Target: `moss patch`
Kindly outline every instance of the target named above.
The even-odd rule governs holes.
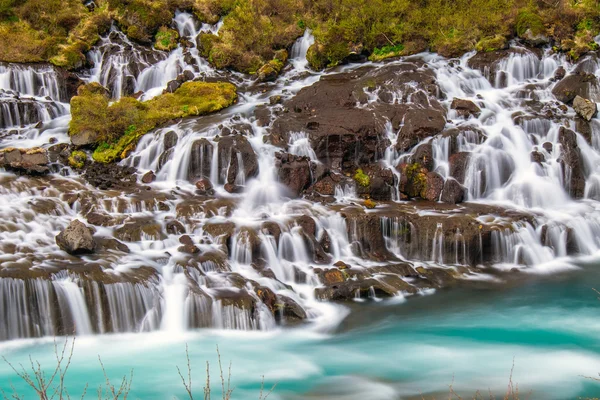
[[[480,40],[476,45],[476,50],[480,52],[489,52],[496,51],[504,49],[508,47],[508,42],[503,35],[496,35],[492,37],[487,37]]]
[[[125,157],[135,146],[139,138],[152,129],[174,119],[202,115],[220,110],[233,104],[237,101],[236,87],[229,83],[186,82],[177,90],[173,93],[164,94],[146,102],[142,102],[130,97],[126,97],[111,105],[108,104],[108,97],[105,90],[97,84],[89,84],[81,87],[77,95],[71,101],[72,118],[69,129],[70,135],[88,131],[93,132],[98,143],[93,155],[94,160],[105,163],[115,161]]]
[[[369,176],[364,173],[362,169],[358,169],[355,174],[353,178],[360,186],[364,187],[368,187],[370,184],[370,180]]]
[[[398,44],[396,45],[387,45],[380,48],[375,48],[370,56],[369,55],[369,60],[374,61],[380,61],[387,58],[396,57],[400,56],[404,54],[405,46],[402,44]]]
[[[177,31],[163,26],[158,31],[155,36],[155,40],[154,47],[159,50],[168,51],[175,49],[177,46],[179,35]]]
[[[71,167],[75,169],[80,169],[84,167],[87,159],[87,156],[85,152],[81,151],[73,151],[68,158],[68,162]]]

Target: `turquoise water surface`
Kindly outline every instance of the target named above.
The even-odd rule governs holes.
[[[600,275],[597,265],[588,265],[578,271],[547,277],[523,277],[511,284],[468,282],[462,287],[401,301],[373,301],[338,307],[339,316],[349,315],[330,333],[310,327],[287,328],[274,332],[227,332],[210,330],[191,332],[162,332],[77,338],[67,383],[71,396],[80,395],[85,384],[89,382],[88,398],[97,398],[94,388],[105,381],[97,358],[100,354],[110,380],[116,383],[133,368],[133,383],[129,399],[188,399],[175,366],[186,367],[185,344],[189,347],[196,398],[201,398],[207,360],[211,365],[213,399],[220,397],[216,350],[218,344],[225,370],[231,360],[233,399],[258,399],[261,379],[264,374],[265,386],[278,385],[268,399],[421,399],[420,392],[427,398],[448,398],[448,385],[454,381],[454,389],[465,397],[480,389],[486,393],[489,387],[499,398],[505,393],[514,359],[513,379],[523,396],[532,399],[573,399],[600,395],[600,384],[583,376],[597,376],[600,371],[600,302],[592,289],[600,286]],[[46,368],[52,366],[54,339],[9,341],[0,345],[1,354],[14,364],[25,363],[29,354]],[[11,384],[28,399],[34,397],[6,364],[0,364],[0,387],[9,393]]]

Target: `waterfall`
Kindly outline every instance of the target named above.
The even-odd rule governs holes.
[[[396,300],[437,288],[438,283],[420,269],[509,273],[514,269],[534,273],[549,273],[552,262],[573,266],[578,257],[596,255],[600,247],[600,120],[574,123],[572,108],[556,104],[553,93],[555,69],[598,71],[597,61],[584,59],[578,66],[571,65],[565,57],[514,47],[494,63],[494,74],[469,66],[474,53],[452,60],[426,53],[381,64],[348,64],[320,73],[309,71],[306,56],[315,39],[308,28],[290,49],[290,65],[275,82],[259,83],[240,74],[217,71],[198,52],[197,36],[205,31],[218,36],[222,21],[214,25],[199,24],[190,13],[176,12],[172,26],[183,40],[168,53],[134,43],[115,26],[87,54],[91,69],[79,73],[81,79],[106,85],[113,100],[136,93],[145,101],[189,79],[225,78],[236,82],[240,102],[219,113],[169,123],[146,134],[120,165],[135,167],[140,175],[152,170],[154,182],[97,191],[81,177],[66,171],[43,177],[18,176],[2,169],[0,184],[0,340],[49,336],[161,331],[174,335],[198,328],[269,330],[297,317],[323,327],[333,317],[332,306],[315,293],[343,289],[358,301],[382,299],[381,282],[401,283]],[[0,135],[3,147],[30,147],[68,141],[69,110],[67,89],[60,70],[49,65],[0,64]],[[346,131],[323,138],[344,121],[332,118],[325,132],[310,121],[276,130],[278,117],[296,118],[319,110],[289,109],[287,101],[320,79],[333,81],[356,74],[353,90],[343,105],[347,112],[377,118],[376,132]],[[459,205],[411,200],[401,189],[403,163],[412,163],[419,147],[426,148],[430,171],[463,184],[467,201]],[[407,125],[405,112],[416,107],[444,110],[443,132],[427,136],[405,153],[396,145]],[[98,252],[74,257],[59,249],[54,237],[75,217],[93,226]],[[295,199],[285,184],[285,163],[307,163],[306,175],[292,176],[307,196]],[[371,184],[383,189],[369,194],[352,179],[356,169],[368,166]],[[471,101],[482,111],[467,116],[451,108],[455,98]],[[329,165],[339,144],[361,135],[361,141]],[[456,154],[464,153],[464,169],[456,174]],[[382,104],[395,112],[381,116],[376,113]],[[578,160],[565,160],[565,150],[571,150]],[[419,87],[419,79],[426,79],[431,92]],[[574,136],[565,138],[564,127],[574,131]],[[367,195],[376,207],[366,210]],[[316,183],[328,180],[322,193]],[[405,72],[407,81],[395,80]],[[212,189],[202,189],[209,179]],[[335,285],[326,280],[331,273]]]

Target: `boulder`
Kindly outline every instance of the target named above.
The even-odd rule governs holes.
[[[561,153],[559,160],[562,166],[563,178],[568,191],[571,196],[576,199],[583,197],[585,189],[585,177],[583,171],[583,161],[581,157],[581,153],[577,143],[577,136],[575,132],[562,126],[559,131],[558,139],[561,146]]]
[[[258,159],[249,141],[243,135],[232,135],[220,138],[217,146],[218,156],[219,180],[220,182],[232,185],[239,185],[238,180],[244,180],[258,175]]]
[[[30,174],[40,174],[49,172],[49,160],[47,151],[42,148],[19,149],[11,148],[6,148],[1,150],[0,151],[0,167],[14,170],[21,173]]]
[[[591,121],[598,113],[597,104],[594,102],[577,95],[573,101],[573,108],[578,115],[582,118],[587,121]]]
[[[428,172],[426,176],[426,186],[424,190],[422,190],[421,195],[422,198],[429,201],[438,201],[444,187],[444,180],[442,176],[435,172]]]
[[[578,96],[595,101],[600,101],[600,86],[595,75],[590,73],[578,73],[569,75],[564,78],[557,83],[552,90],[553,95],[560,101],[564,103],[569,104]]]
[[[211,166],[213,155],[213,144],[204,138],[193,141],[190,152],[190,159],[188,167],[188,180],[192,182],[204,178],[210,178],[211,172]],[[165,136],[165,144],[167,144],[167,136]],[[171,144],[172,136],[169,140],[169,144]]]
[[[75,133],[70,136],[71,143],[77,147],[84,147],[94,145],[99,141],[97,132],[90,130],[84,130]]]
[[[469,100],[464,99],[454,98],[451,104],[451,109],[456,110],[457,114],[462,117],[467,118],[471,116],[478,117],[481,115],[481,109],[473,102]]]
[[[203,178],[202,178],[195,183],[195,185],[198,190],[199,194],[204,195],[213,195],[215,192],[212,184],[209,179]]]
[[[311,185],[311,167],[309,158],[283,153],[276,153],[276,166],[279,181],[288,188],[293,198],[298,198],[302,193],[306,189]]]
[[[452,178],[448,178],[445,183],[442,191],[440,200],[445,203],[453,204],[457,204],[462,203],[466,195],[467,191],[465,187],[461,185],[458,181]]]
[[[185,228],[182,223],[176,220],[172,220],[166,223],[166,231],[168,234],[177,235],[181,235],[185,233]]]
[[[356,181],[357,193],[360,197],[372,199],[379,201],[388,201],[392,199],[392,194],[394,190],[395,177],[393,172],[390,168],[385,168],[377,164],[370,165],[366,165],[361,168],[363,175],[368,177],[368,185],[362,185],[357,182]]]
[[[83,223],[76,219],[75,219],[62,231],[55,238],[57,245],[63,250],[72,255],[91,253],[95,250],[96,244],[91,232],[89,228]]]
[[[179,238],[179,242],[183,245],[178,248],[179,253],[180,252],[191,254],[196,254],[200,252],[200,248],[196,247],[192,239],[187,235],[184,235]]]
[[[149,171],[143,175],[141,179],[141,182],[145,184],[148,184],[153,182],[156,178],[156,176],[153,171]]]
[[[469,152],[461,152],[454,154],[450,157],[449,162],[450,176],[457,180],[460,183],[464,183],[465,179],[466,170],[469,164],[471,153]]]
[[[428,142],[429,143],[424,143],[420,145],[416,148],[414,152],[409,159],[409,164],[417,163],[428,170],[428,171],[432,171],[434,167],[434,163],[433,152],[432,144]]]

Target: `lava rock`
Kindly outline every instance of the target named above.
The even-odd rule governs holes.
[[[566,104],[569,104],[578,96],[595,101],[600,100],[598,93],[600,93],[600,86],[596,77],[594,74],[584,73],[580,73],[576,74],[572,74],[567,76],[557,83],[552,90],[553,95],[560,101]]]
[[[276,153],[276,164],[279,181],[289,189],[289,191],[293,198],[298,198],[304,190],[310,186],[311,182],[311,171],[310,160],[308,157],[304,157],[283,153]]]
[[[405,152],[409,150],[419,142],[426,138],[431,137],[443,131],[446,124],[446,120],[443,112],[435,109],[411,109],[406,114],[404,120],[404,125],[400,131],[396,147],[398,151]]]
[[[195,185],[198,190],[199,194],[204,195],[213,195],[215,192],[212,184],[209,179],[203,178],[198,181],[197,181]]]
[[[469,100],[464,99],[454,98],[451,104],[450,108],[457,111],[459,116],[466,118],[470,116],[479,117],[481,114],[481,109],[473,102]]]
[[[72,255],[91,253],[95,251],[96,243],[89,228],[83,223],[76,219],[71,222],[68,226],[55,237],[57,245],[63,250]]]
[[[569,193],[573,198],[578,199],[583,197],[585,189],[585,176],[583,172],[583,162],[580,150],[577,143],[577,134],[571,130],[561,126],[558,137],[561,148],[561,153],[559,160],[563,168],[563,182],[566,182]]]
[[[456,204],[462,203],[465,197],[466,193],[466,188],[462,185],[456,180],[452,178],[448,178],[444,184],[440,199],[443,203]]]
[[[597,104],[594,102],[577,95],[573,101],[573,108],[577,114],[587,121],[591,121],[598,113]]]
[[[156,178],[156,176],[153,171],[149,171],[142,176],[141,181],[142,183],[147,184],[152,183]]]
[[[167,222],[166,227],[166,231],[168,234],[177,235],[181,235],[185,233],[185,228],[181,222],[174,220]]]

